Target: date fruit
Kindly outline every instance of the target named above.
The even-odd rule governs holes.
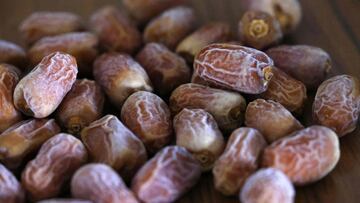
[[[15,67],[11,65],[5,64],[1,64],[0,62],[0,133],[4,131],[12,125],[18,122],[22,119],[21,113],[16,109],[13,103],[13,94],[15,87],[20,79],[20,74],[21,74],[20,70]],[[1,54],[0,52],[0,56],[1,58]]]
[[[254,101],[249,103],[246,110],[245,117],[245,122],[246,126],[254,128],[260,131],[264,136],[266,140],[270,143],[276,140],[286,136],[293,132],[304,128],[302,124],[283,106],[279,103],[271,100],[258,99]]]
[[[24,159],[29,155],[31,155],[39,149],[43,143],[53,136],[60,132],[60,127],[56,123],[54,119],[33,119],[29,120],[23,121],[12,126],[0,135],[0,161],[10,169],[16,169],[22,164]]]
[[[49,198],[55,197],[60,193],[62,188],[70,179],[76,170],[86,163],[87,159],[87,152],[85,147],[80,140],[69,134],[60,133],[51,138],[43,144],[38,154],[35,159],[29,162],[22,173],[22,184],[33,201],[37,201]]]
[[[245,184],[239,196],[242,203],[291,203],[295,202],[295,189],[288,177],[282,172],[273,168],[265,168],[267,169],[262,169],[258,171],[247,179]]]
[[[218,42],[225,42],[231,39],[231,29],[229,24],[221,22],[212,22],[204,25],[194,32],[181,41],[177,47],[176,52],[185,58],[189,63],[193,63],[195,56],[200,52],[202,48],[210,44]]]
[[[326,176],[335,167],[339,160],[340,155],[339,140],[335,132],[326,127],[320,126],[312,126],[296,132],[289,136],[274,142],[264,150],[262,164],[263,166],[276,168],[284,172],[295,185],[305,185],[316,181]]]
[[[97,164],[88,164],[84,166],[77,170],[72,179],[71,184],[71,192],[73,197],[78,198],[87,199],[95,203],[138,203],[138,202],[132,192],[128,189],[123,181],[116,172],[110,167],[108,165],[96,163]]]
[[[55,111],[65,96],[70,90],[74,83],[78,72],[77,68],[76,59],[72,56],[68,54],[60,52],[55,52],[43,58],[42,60],[30,73],[20,80],[15,89],[14,94],[14,103],[16,108],[25,114],[37,118],[45,118]]]
[[[253,47],[260,50],[270,46],[278,43],[281,39],[283,37],[280,25],[276,18],[272,17],[270,14],[260,11],[247,11],[242,17],[238,25],[239,38],[244,44],[248,46]]]
[[[265,52],[274,60],[275,66],[296,79],[304,83],[308,89],[316,89],[325,79],[331,68],[331,60],[329,54],[323,50],[319,48],[311,46],[305,45],[282,45],[277,47],[271,48]]]
[[[136,137],[133,133],[120,122],[118,118],[112,115],[107,115],[102,118],[92,123],[87,127],[82,130],[81,135],[82,140],[88,151],[92,161],[97,162],[104,163],[110,166],[116,170],[124,180],[128,182],[142,165],[146,162],[147,158],[146,150],[140,139]]]
[[[251,94],[257,94],[267,91],[268,84],[272,77],[273,60],[264,53],[255,49],[232,44],[220,43],[216,44],[212,44],[203,48],[195,58],[194,65],[193,82],[198,82],[200,79],[201,82],[210,86],[222,88],[236,91]]]
[[[192,32],[195,27],[196,19],[195,14],[193,9],[184,6],[180,6],[168,10],[164,12],[160,15],[152,20],[147,26],[144,31],[143,39],[147,43],[152,42],[156,42],[161,43],[168,47],[168,48],[172,50],[176,48],[177,44],[190,33]]]
[[[237,128],[242,124],[245,111],[246,107],[246,101],[240,94],[233,92],[217,89],[212,88],[197,84],[189,83],[180,86],[174,90],[170,98],[170,108],[174,116],[178,113],[184,108],[195,109],[193,108],[203,109],[211,114],[215,119],[220,129],[227,131],[231,131]]]
[[[272,100],[278,102],[291,112],[301,113],[305,102],[307,98],[307,91],[305,85],[301,82],[293,78],[284,72],[277,68],[274,68],[273,71],[274,76],[273,77],[269,84],[267,91],[261,94],[260,97],[267,100]]]
[[[44,37],[49,36],[53,36],[66,33],[71,32],[82,30],[84,26],[80,17],[72,13],[66,12],[59,12],[43,11],[41,12],[34,12],[23,21],[20,26],[19,30],[27,44],[32,44],[38,40]]]
[[[155,88],[156,92],[162,95],[166,96],[170,94],[175,88],[182,84],[190,82],[191,76],[191,70],[186,63],[184,59],[171,51],[163,45],[158,43],[148,43],[136,57],[136,59],[144,68],[148,74]]]
[[[148,76],[144,69],[130,56],[125,54],[113,53],[105,53],[95,60],[93,73],[97,83],[100,84],[111,101],[119,110],[125,101],[132,93],[143,90],[144,91],[153,91],[152,85]]]
[[[203,171],[207,171],[212,169],[214,163],[222,153],[225,147],[225,143],[224,138],[221,132],[218,127],[216,122],[212,115],[204,110],[200,109],[188,109],[184,108],[180,113],[175,116],[174,121],[174,127],[176,135],[176,145],[181,146],[187,149],[200,163]]]
[[[315,122],[321,125],[327,126],[336,132],[339,137],[341,137],[355,130],[359,119],[360,109],[360,83],[359,79],[349,75],[338,75],[327,80],[322,83],[319,87],[317,91],[313,105],[313,117]]]
[[[50,200],[44,200],[36,203],[92,203],[91,201],[76,199],[48,199]]]
[[[0,165],[0,202],[3,203],[25,203],[25,195],[24,190],[23,190],[21,185],[16,178],[6,167],[1,164]]]
[[[56,113],[56,117],[60,124],[66,128],[67,132],[74,135],[78,135],[84,127],[89,125],[92,122],[100,118],[102,114],[104,103],[105,97],[102,91],[100,86],[94,81],[86,79],[82,79],[76,81],[73,86],[60,105]]]
[[[105,6],[94,13],[91,17],[90,21],[90,25],[93,31],[97,34],[99,38],[100,46],[104,49],[108,51],[112,51],[125,52],[131,54],[135,52],[139,48],[141,44],[141,35],[132,21],[117,8],[113,6]]]
[[[229,139],[224,152],[215,163],[214,167],[212,171],[213,172],[215,188],[223,194],[226,195],[234,195],[238,194],[247,178],[258,169],[259,165],[259,159],[261,154],[263,150],[266,146],[266,142],[264,138],[258,130],[251,128],[247,128],[243,127],[236,130],[232,133]]]
[[[127,99],[122,108],[121,113],[121,119],[126,126],[139,137],[144,144],[149,153],[154,153],[158,151],[170,142],[173,134],[172,122],[169,108],[165,102],[161,98],[154,94],[149,92],[144,91],[140,91],[133,94]]]
[[[3,40],[0,40],[0,63],[5,63],[14,65],[21,68],[25,68],[24,65],[25,67],[27,61],[26,54],[25,50],[21,47],[11,42]]]
[[[164,148],[160,151],[139,170],[132,182],[132,190],[136,195],[140,201],[148,203],[167,202],[173,202],[175,201],[192,187],[196,184],[200,177],[201,173],[201,166],[197,160],[184,148],[179,146],[170,146]]]

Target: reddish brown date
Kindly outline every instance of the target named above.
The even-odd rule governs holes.
[[[273,62],[272,59],[262,52],[251,48],[232,44],[214,44],[204,47],[195,58],[194,65],[193,82],[199,83],[200,80],[204,84],[250,94],[257,94],[267,91],[268,84],[272,77]]]
[[[170,108],[174,115],[178,113],[184,108],[190,108],[188,109],[196,108],[203,109],[211,114],[215,119],[221,130],[230,131],[230,132],[238,127],[242,124],[245,111],[246,107],[246,101],[240,94],[223,90],[217,89],[212,88],[196,84],[190,83],[179,86],[176,90],[174,90],[170,98]]]
[[[180,85],[185,83],[190,82],[191,74],[191,70],[188,66],[183,58],[172,52],[167,48],[163,45],[158,43],[148,43],[137,56],[136,59],[144,68],[148,74],[155,88],[155,91],[162,95],[169,95],[174,89]]]
[[[22,173],[22,184],[26,190],[30,198],[34,201],[55,197],[60,193],[62,188],[70,179],[76,170],[86,163],[87,159],[87,152],[85,147],[80,140],[71,135],[62,133],[54,136],[44,143],[35,159],[29,162]]]
[[[24,190],[23,190],[21,185],[16,178],[6,167],[1,164],[0,165],[0,186],[1,184],[0,191],[0,202],[3,203],[25,203],[25,195]]]
[[[123,181],[119,175],[112,168],[107,165],[103,164],[87,164],[79,169],[74,175],[71,182],[71,190],[72,196],[78,198],[87,199],[95,203],[139,203],[136,199],[132,192],[128,189]]]
[[[65,96],[70,90],[75,81],[78,72],[77,68],[76,59],[70,55],[60,52],[55,52],[43,58],[43,60],[26,76],[20,80],[15,89],[14,94],[14,101],[15,107],[27,115],[37,118],[42,118],[46,117],[55,111]]]
[[[125,181],[129,181],[140,167],[146,162],[147,158],[146,150],[140,139],[136,137],[133,133],[120,122],[118,118],[112,115],[108,115],[92,123],[81,132],[81,138],[89,152],[92,161],[97,162],[104,163],[115,169]]]
[[[33,153],[37,151],[44,142],[56,134],[60,132],[60,127],[56,123],[54,119],[33,119],[29,120],[23,121],[12,126],[0,135],[0,161],[10,169],[15,169],[19,167],[23,162],[24,158]]]
[[[78,135],[84,127],[88,126],[90,123],[100,118],[102,114],[104,103],[105,97],[99,85],[97,85],[94,81],[86,79],[82,79],[76,81],[73,86],[60,105],[56,113],[56,117],[60,124],[66,128],[69,133],[76,135]]]
[[[176,52],[185,58],[189,63],[193,62],[195,56],[200,52],[202,48],[210,44],[218,42],[225,42],[231,40],[231,29],[229,24],[221,22],[212,22],[204,25],[181,41],[177,47]]]
[[[4,131],[12,125],[21,120],[22,118],[21,114],[15,107],[13,103],[13,95],[15,87],[20,79],[20,74],[21,74],[20,70],[15,67],[11,65],[5,64],[1,64],[0,62],[0,133]]]
[[[192,187],[194,186],[200,177],[201,173],[201,167],[199,163],[185,148],[177,146],[164,147],[160,152],[159,152],[139,170],[132,182],[132,190],[141,202],[173,202],[175,201]]]
[[[263,149],[267,146],[266,142],[264,138],[258,130],[251,128],[239,128],[232,133],[229,139],[224,152],[215,163],[214,167],[212,171],[213,172],[215,188],[223,194],[226,195],[237,195],[241,189],[246,179],[254,172],[258,169],[259,165],[259,159]]]
[[[25,68],[24,65],[26,65],[27,58],[26,57],[26,53],[24,49],[17,45],[11,42],[3,40],[0,40],[0,63],[6,63],[14,65],[21,68]]]
[[[173,132],[171,116],[169,108],[165,102],[161,98],[151,92],[140,91],[133,94],[127,99],[122,108],[121,113],[121,119],[127,127],[139,137],[144,144],[147,149],[150,153],[154,153],[168,144],[171,140]]]
[[[130,54],[136,51],[140,47],[141,43],[141,35],[133,23],[126,15],[122,14],[120,10],[113,6],[105,6],[94,13],[91,17],[90,21],[90,25],[93,31],[98,35],[100,44],[102,48],[108,51],[114,51],[130,53]]]
[[[161,43],[168,47],[168,48],[172,50],[176,48],[177,44],[191,32],[192,32],[195,27],[196,17],[193,9],[187,7],[179,6],[181,7],[176,7],[168,10],[164,12],[149,23],[145,29],[143,38],[146,43],[151,42],[156,42]]]
[[[106,53],[95,60],[93,73],[96,81],[99,85],[101,85],[107,95],[115,106],[120,109],[125,101],[132,93],[143,90],[144,91],[153,91],[152,85],[149,78],[147,74],[140,64],[139,64],[130,56],[125,54],[111,53]]]
[[[37,203],[92,203],[91,201],[76,199],[50,199],[48,200],[44,200]]]
[[[24,39],[27,44],[31,44],[44,37],[49,36],[53,36],[65,33],[77,31],[83,29],[83,25],[80,17],[72,13],[66,12],[56,12],[44,11],[42,12],[34,12],[23,21],[20,26],[19,29]]]
[[[319,87],[317,91],[313,105],[313,117],[315,122],[322,125],[329,127],[337,133],[339,137],[341,137],[355,130],[359,119],[360,109],[360,81],[356,78],[352,76],[348,75],[340,75],[331,78],[322,83]]]

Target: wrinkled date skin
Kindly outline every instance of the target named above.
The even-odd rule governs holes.
[[[288,177],[280,171],[273,168],[265,168],[267,169],[262,169],[258,171],[254,174],[248,178],[239,196],[242,203],[260,203],[264,202],[269,203],[293,203],[295,200],[295,189]]]
[[[274,75],[269,84],[267,91],[261,94],[260,97],[267,100],[272,100],[278,102],[291,112],[301,113],[305,102],[307,98],[307,90],[305,85],[301,82],[293,78],[284,72],[277,68],[273,68],[273,73]]]
[[[87,126],[92,122],[100,118],[102,114],[104,103],[105,97],[102,91],[100,86],[94,81],[86,79],[82,79],[76,81],[71,89],[62,102],[56,112],[56,117],[60,124],[66,128],[68,132],[75,135],[79,135],[82,129]]]
[[[86,163],[87,159],[87,152],[85,147],[80,140],[69,134],[60,133],[51,138],[43,144],[36,158],[28,163],[22,174],[22,184],[32,200],[36,201],[45,199],[55,197],[60,193],[62,188],[70,179],[76,170]]]
[[[197,160],[184,148],[179,146],[172,146],[164,148],[159,152],[139,170],[132,182],[132,190],[138,198],[139,200],[147,203],[164,202],[174,202],[181,196],[196,184],[200,177],[201,173],[201,166]]]
[[[55,111],[65,96],[70,90],[74,83],[78,72],[77,68],[76,59],[70,55],[60,52],[55,52],[43,58],[43,59],[30,73],[20,80],[15,89],[14,94],[14,103],[16,108],[25,114],[37,118],[45,118]]]
[[[66,12],[34,12],[23,21],[19,28],[19,30],[23,37],[25,41],[29,45],[44,37],[49,36],[53,36],[65,33],[71,32],[78,31],[83,29],[83,25],[80,17],[72,13]]]
[[[3,40],[0,40],[0,63],[6,63],[14,65],[20,68],[25,68],[24,65],[25,65],[27,61],[26,54],[25,50],[19,46],[11,42]]]
[[[273,143],[264,150],[262,164],[263,166],[276,168],[284,172],[295,185],[305,185],[316,181],[326,176],[335,167],[339,160],[340,155],[339,140],[335,132],[326,127],[320,126],[312,126],[296,132],[289,136],[279,140]]]
[[[253,47],[260,50],[270,46],[278,43],[281,39],[283,35],[281,29],[279,22],[273,17],[269,14],[264,12],[258,11],[247,11],[243,16],[238,25],[239,38],[248,46]]]
[[[196,57],[194,63],[194,71],[192,81],[195,83],[206,84],[212,86],[236,91],[251,94],[257,94],[267,91],[268,84],[272,77],[273,62],[272,59],[262,52],[251,48],[232,44],[219,43],[207,46],[202,49]]]
[[[119,175],[112,168],[107,165],[103,164],[87,164],[79,169],[74,175],[71,182],[71,188],[72,196],[78,198],[87,199],[95,203],[139,203],[136,199],[132,192],[128,189],[123,181]]]
[[[191,70],[188,66],[183,58],[172,52],[167,48],[163,45],[158,43],[148,43],[137,56],[136,59],[144,68],[148,74],[154,86],[157,93],[167,96],[177,87],[182,84],[190,82],[191,76]]]
[[[245,111],[246,107],[246,101],[240,94],[223,90],[211,88],[206,86],[190,83],[179,86],[176,90],[174,90],[170,98],[170,108],[174,116],[178,113],[184,108],[190,108],[188,109],[196,108],[203,109],[213,115],[219,127],[219,128],[225,131],[230,131],[230,132],[238,127],[242,124]]]
[[[275,66],[296,79],[304,83],[308,89],[315,89],[324,81],[332,66],[330,57],[328,53],[321,49],[316,47],[305,45],[282,45],[277,47],[271,48],[265,52],[274,60]]]
[[[116,116],[108,115],[92,123],[81,132],[81,137],[93,161],[107,164],[116,170],[125,181],[129,181],[137,171],[147,160],[147,154],[144,146],[140,139],[136,137],[133,133],[120,122]]]
[[[122,0],[123,4],[128,11],[131,15],[133,17],[140,23],[142,24],[147,22],[151,19],[158,15],[162,12],[169,8],[181,5],[187,2],[187,0]]]
[[[1,134],[0,135],[0,161],[10,169],[15,169],[19,167],[23,162],[24,158],[25,158],[38,150],[43,143],[50,138],[60,132],[60,127],[56,123],[54,119],[32,119],[30,120],[23,121],[14,125]]]
[[[50,199],[48,200],[44,200],[37,203],[92,203],[91,201],[76,199]]]
[[[266,142],[264,138],[258,130],[251,128],[247,128],[243,127],[236,130],[232,133],[229,139],[224,152],[215,163],[213,170],[215,188],[223,194],[226,195],[237,195],[241,189],[246,179],[259,168],[259,159],[261,154],[263,150],[266,146]]]
[[[111,6],[107,6],[100,9],[93,14],[90,19],[90,25],[93,31],[99,36],[100,46],[104,49],[108,51],[112,51],[125,52],[131,54],[135,52],[140,46],[142,42],[141,35],[133,23],[126,15],[122,14],[118,8]]]
[[[318,89],[315,98],[313,105],[313,117],[315,122],[322,125],[329,127],[337,133],[339,137],[341,137],[355,130],[359,119],[360,109],[360,81],[356,78],[352,76],[348,75],[340,75],[331,78],[323,82]]]
[[[113,104],[120,110],[125,101],[132,93],[143,90],[144,91],[153,91],[152,85],[149,78],[147,74],[140,64],[139,64],[130,56],[125,54],[111,53],[106,53],[95,60],[93,73],[96,81],[103,88]]]
[[[246,126],[254,128],[259,130],[264,136],[269,143],[286,136],[297,130],[303,129],[303,125],[283,106],[279,103],[271,100],[258,99],[248,104],[245,115],[245,122]]]
[[[68,33],[60,35],[49,37],[45,37],[40,40],[34,44],[31,48],[28,53],[29,59],[33,65],[37,64],[46,56],[56,51],[60,51],[65,52],[75,57],[77,61],[79,68],[79,73],[83,75],[90,75],[92,72],[91,68],[93,61],[96,57],[98,53],[97,49],[98,41],[97,37],[93,34],[88,32],[76,32],[72,33]]]
[[[188,109],[184,108],[180,113],[175,116],[174,121],[174,127],[176,135],[176,145],[186,148],[189,152],[193,154],[195,158],[199,161],[202,167],[203,171],[207,171],[212,169],[214,163],[222,153],[225,147],[225,143],[224,138],[216,123],[215,119],[207,112],[201,109]]]
[[[212,22],[204,25],[181,41],[177,47],[176,52],[185,58],[189,63],[193,63],[194,57],[200,52],[202,48],[210,44],[220,42],[225,42],[231,40],[231,28],[229,24],[221,22]]]
[[[168,48],[172,50],[176,48],[177,44],[190,33],[194,30],[195,26],[196,20],[195,14],[193,9],[186,7],[180,6],[168,10],[164,12],[149,23],[145,29],[143,37],[146,43],[152,42],[156,42],[161,43],[168,47]]]
[[[6,167],[1,164],[0,165],[0,186],[1,184],[0,193],[0,202],[5,203],[25,203],[25,194],[23,189],[22,189],[21,185],[16,178]]]
[[[144,91],[140,91],[133,94],[127,99],[122,108],[121,113],[121,119],[127,127],[139,137],[144,144],[147,149],[150,153],[155,153],[166,145],[170,143],[173,133],[171,114],[169,108],[165,102],[161,98],[154,94],[149,92]]]
[[[0,133],[4,131],[12,125],[18,122],[22,119],[21,113],[16,109],[13,103],[13,94],[15,87],[20,79],[20,74],[21,74],[20,70],[15,67],[11,65],[5,64],[1,64],[0,62]],[[1,52],[0,55],[1,57]]]

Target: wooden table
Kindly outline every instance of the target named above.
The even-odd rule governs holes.
[[[360,78],[360,0],[301,0],[303,9],[303,20],[297,32],[286,38],[286,42],[296,44],[306,44],[318,46],[329,52],[332,57],[334,66],[332,74],[346,73],[354,75]],[[340,161],[333,172],[325,178],[314,184],[304,187],[297,188],[296,202],[319,203],[355,203],[360,202],[360,126],[356,131],[341,139],[341,157]],[[120,4],[120,0],[65,0],[61,1],[47,0],[0,0],[0,38],[16,42],[21,43],[17,28],[22,19],[34,11],[39,10],[65,10],[75,12],[87,18],[95,9],[105,4]],[[218,20],[224,20],[232,23],[235,31],[237,22],[241,15],[240,0],[194,0],[190,3],[196,8],[201,21]],[[233,203],[238,202],[238,198],[226,198],[214,190],[211,174],[205,174],[197,186],[177,202],[184,203]],[[310,116],[306,116],[302,123],[311,124]],[[311,99],[307,106],[306,115],[310,115],[311,103]]]

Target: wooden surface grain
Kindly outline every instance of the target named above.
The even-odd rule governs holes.
[[[345,73],[354,75],[360,78],[360,0],[301,0],[303,11],[303,19],[298,31],[286,38],[286,43],[297,44],[307,44],[322,47],[332,56],[334,66],[331,75]],[[308,186],[297,188],[296,202],[317,203],[360,203],[360,131],[359,126],[356,131],[346,136],[341,139],[341,160],[334,170],[327,177],[316,183]],[[22,44],[17,28],[20,22],[33,11],[46,10],[64,10],[77,13],[87,19],[91,13],[102,5],[109,4],[120,5],[120,0],[65,0],[61,1],[45,0],[0,0],[0,38],[16,42]],[[235,31],[237,22],[241,15],[240,0],[192,0],[191,3],[196,10],[201,21],[222,20],[231,22]],[[238,202],[238,197],[225,197],[214,190],[211,174],[204,174],[200,182],[187,194],[177,202],[184,203],[233,203]],[[310,112],[312,103],[311,99],[307,102],[306,115],[302,120],[307,125],[311,124]]]

